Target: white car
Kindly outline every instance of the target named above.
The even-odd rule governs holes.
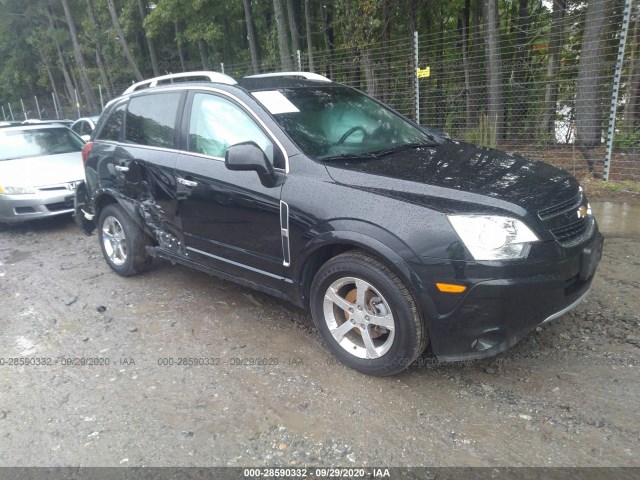
[[[85,177],[81,154],[84,143],[80,137],[65,126],[53,124],[29,125],[27,126],[0,128],[0,222],[15,223],[39,218],[72,213],[74,205],[75,186]]]
[[[70,128],[82,138],[85,142],[89,141],[91,134],[95,128],[99,118],[99,116],[93,116],[91,117],[87,117],[81,118],[77,120],[71,124]]]

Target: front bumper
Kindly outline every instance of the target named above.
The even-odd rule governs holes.
[[[0,194],[0,222],[9,223],[15,223],[64,214],[72,213],[74,202],[74,192],[62,187],[61,189],[46,191],[39,191],[34,194],[10,195]]]
[[[436,301],[430,305],[425,305],[425,311],[436,310],[437,314],[428,315],[428,327],[432,353],[441,361],[456,361],[478,359],[495,355],[506,350],[523,338],[536,326],[559,317],[576,307],[589,293],[595,271],[601,256],[603,241],[601,234],[596,231],[595,235],[588,241],[576,248],[566,251],[554,260],[539,261],[530,265],[524,263],[516,267],[502,268],[496,266],[493,278],[486,279],[491,267],[468,265],[465,272],[465,281],[469,286],[469,290],[455,299],[449,294],[429,293]],[[438,303],[437,295],[447,298]],[[456,278],[461,281],[459,265]],[[447,270],[440,268],[440,276]]]

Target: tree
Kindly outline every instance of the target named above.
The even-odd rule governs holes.
[[[497,0],[484,0],[483,6],[484,24],[484,29],[487,87],[488,91],[487,100],[487,110],[490,123],[495,130],[496,138],[500,141],[504,136],[504,106],[503,85],[502,58],[500,50],[500,28]]]
[[[603,63],[602,54],[604,39],[604,34],[607,24],[606,12],[607,0],[589,0],[588,4],[580,56],[575,107],[576,129],[576,141],[587,161],[590,172],[594,171],[596,161],[590,152],[592,148],[600,145],[602,136],[600,121],[599,94],[599,75],[602,70]]]
[[[141,19],[144,36],[149,52],[149,56],[153,71],[155,76],[159,76],[160,74],[158,66],[158,62],[154,44],[152,40],[149,36],[144,26],[144,21],[147,15],[147,6],[144,0],[137,0],[139,12]]]
[[[260,54],[256,34],[251,4],[251,0],[243,0],[244,9],[247,33],[252,65],[254,74],[257,74],[261,72],[260,59]]]
[[[280,56],[281,66],[284,71],[291,71],[294,69],[291,55],[289,49],[289,45],[286,28],[285,27],[285,18],[284,9],[282,4],[282,0],[273,0],[273,1],[278,39],[278,47]]]
[[[120,24],[113,0],[107,0],[107,3],[113,26],[116,34],[116,38],[120,44],[123,52],[126,58],[137,81],[142,81],[143,77],[137,63],[132,54],[125,36]]]
[[[547,74],[544,99],[545,111],[542,122],[542,132],[552,135],[555,141],[555,123],[556,107],[558,95],[557,77],[559,72],[562,48],[564,43],[564,20],[566,8],[566,0],[553,0],[552,21],[551,25],[549,53],[547,67]]]
[[[311,20],[311,9],[310,0],[305,0],[304,4],[305,8],[305,20],[306,32],[307,48],[309,67],[309,72],[315,72],[314,58],[313,53],[313,42]]]
[[[93,92],[90,81],[88,77],[86,64],[81,49],[74,21],[69,7],[68,0],[61,0],[63,7],[67,24],[70,32],[74,56],[76,60],[83,89],[84,96],[92,111],[97,111],[97,106],[96,99]]]

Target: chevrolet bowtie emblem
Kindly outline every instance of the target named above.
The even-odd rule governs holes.
[[[586,217],[588,213],[588,210],[586,206],[581,206],[577,211],[577,215],[579,219]]]

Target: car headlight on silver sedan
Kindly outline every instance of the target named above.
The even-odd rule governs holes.
[[[0,185],[0,194],[12,195],[31,194],[37,193],[32,187],[12,186],[6,186]]]
[[[448,219],[458,235],[475,260],[486,261],[505,260],[523,258],[527,256],[531,243],[539,240],[535,233],[520,220],[504,216],[480,215],[449,215]]]

